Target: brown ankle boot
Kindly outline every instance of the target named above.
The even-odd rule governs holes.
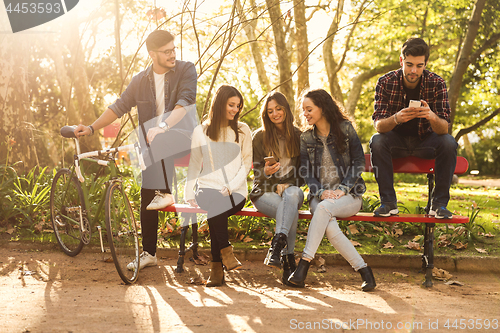
[[[222,286],[224,283],[224,274],[221,262],[211,262],[210,275],[206,285],[208,287]]]
[[[242,265],[234,255],[233,252],[233,248],[230,244],[230,246],[224,248],[220,250],[221,255],[222,259],[222,262],[226,268],[227,272],[234,269],[238,269],[242,267]]]

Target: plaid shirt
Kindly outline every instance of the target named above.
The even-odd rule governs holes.
[[[374,122],[380,119],[387,118],[404,108],[408,107],[409,102],[406,97],[406,93],[403,87],[403,71],[401,69],[390,72],[379,78],[376,87],[374,110],[372,117]],[[451,110],[449,104],[448,95],[445,81],[438,75],[425,69],[422,76],[419,95],[421,100],[425,100],[428,104],[431,110],[440,117],[450,122],[450,116]],[[433,131],[431,127],[430,122],[426,119],[420,117],[418,125],[418,131],[420,139],[423,139],[425,136]]]

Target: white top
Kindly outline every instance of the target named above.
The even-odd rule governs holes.
[[[220,141],[213,141],[205,134],[206,124],[198,125],[193,131],[191,147],[191,152],[184,197],[185,201],[195,199],[194,187],[197,180],[199,188],[208,188],[220,190],[225,186],[229,189],[230,193],[238,193],[247,198],[248,193],[247,182],[247,176],[251,168],[252,162],[252,139],[250,129],[247,124],[238,121],[239,133],[239,143],[235,142],[235,134],[232,128],[228,127],[224,130],[221,129],[221,137]]]
[[[154,75],[155,86],[156,92],[156,116],[158,117],[157,124],[160,122],[161,117],[158,116],[162,115],[165,111],[165,74],[158,74],[153,71]]]

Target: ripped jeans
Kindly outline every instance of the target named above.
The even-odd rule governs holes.
[[[343,218],[355,215],[360,210],[362,203],[362,197],[353,197],[350,193],[336,200],[328,199],[321,201],[315,197],[311,200],[310,205],[311,211],[313,215],[308,231],[306,244],[303,252],[302,257],[308,259],[313,259],[318,248],[325,233],[329,241],[334,247],[349,263],[355,271],[368,266],[349,240],[342,232],[337,222],[337,217]]]

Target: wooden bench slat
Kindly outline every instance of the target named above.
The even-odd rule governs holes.
[[[436,219],[432,216],[424,214],[403,214],[387,217],[374,217],[372,213],[360,213],[346,218],[339,218],[339,220],[361,221],[376,222],[399,222],[422,223],[452,223],[456,224],[467,223],[469,219],[465,216],[453,215],[452,219]],[[192,207],[187,204],[176,204],[160,210],[162,211],[184,213],[205,213],[207,212],[199,208]],[[255,208],[243,208],[243,210],[234,215],[260,217],[267,217]],[[299,210],[299,219],[312,219],[312,214],[308,210]]]

